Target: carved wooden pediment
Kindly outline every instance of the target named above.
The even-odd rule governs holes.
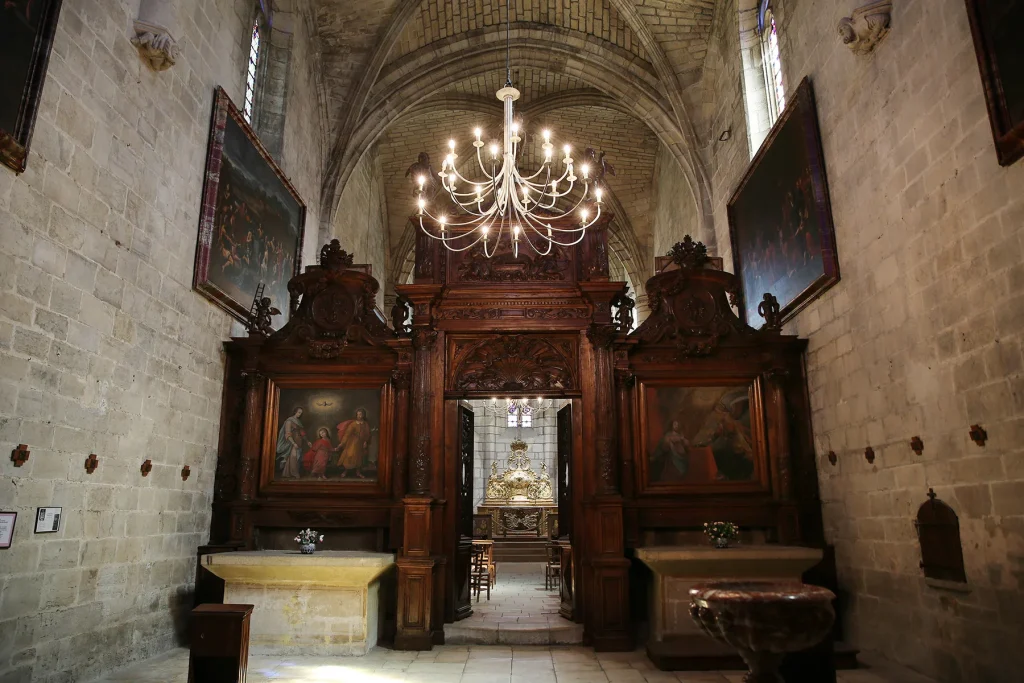
[[[484,253],[482,249],[471,249],[457,256],[454,264],[456,281],[480,283],[536,282],[557,282],[571,279],[571,259],[562,247],[554,247],[549,254],[543,255],[530,252],[525,246],[516,256],[510,241],[501,242],[494,253],[489,256]]]
[[[724,338],[755,334],[755,330],[738,318],[730,306],[738,300],[739,280],[734,274],[705,267],[709,260],[705,246],[687,235],[682,242],[676,244],[668,254],[679,268],[659,273],[647,281],[646,288],[651,312],[648,318],[629,336],[640,341],[639,349],[647,347],[671,347],[675,356],[697,356],[711,354]]]
[[[503,335],[472,342],[455,350],[452,390],[472,392],[521,392],[572,391],[578,388],[575,345],[567,340],[551,340],[535,335]]]
[[[342,249],[336,239],[321,249],[319,266],[311,267],[290,280],[288,285],[289,293],[300,302],[290,321],[268,339],[268,345],[302,346],[309,358],[322,360],[336,358],[347,346],[378,346],[395,335],[374,307],[379,284],[372,276],[360,269],[352,267],[353,257]]]

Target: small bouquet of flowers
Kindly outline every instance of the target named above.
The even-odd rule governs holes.
[[[315,543],[324,541],[324,536],[319,534],[316,530],[307,529],[299,532],[294,540],[300,544],[300,549],[303,554],[312,554],[315,550]]]
[[[738,534],[738,529],[735,524],[728,522],[709,522],[704,524],[704,533],[715,546],[722,548],[727,547],[731,541],[737,538]]]

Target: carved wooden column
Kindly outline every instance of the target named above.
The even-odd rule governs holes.
[[[785,394],[788,372],[785,368],[775,367],[764,373],[766,411],[769,426],[768,433],[769,450],[772,467],[772,486],[775,498],[785,503],[793,503],[792,460],[789,432],[789,420]],[[795,506],[787,506],[781,510],[778,529],[780,542],[785,543],[794,542],[800,539],[799,520]]]
[[[635,376],[629,367],[628,351],[624,348],[615,350],[615,365],[614,369],[617,400],[618,436],[618,447],[621,455],[620,492],[627,497],[632,497],[635,492],[633,465],[632,432],[632,391],[635,384]]]
[[[410,391],[412,380],[410,339],[403,339],[392,346],[398,350],[399,358],[396,368],[392,373],[392,381],[395,391],[395,442],[393,468],[393,479],[392,492],[395,500],[402,500],[408,490],[409,416]],[[401,539],[403,525],[403,513],[401,508],[397,508],[392,516],[392,541],[396,547]]]
[[[620,474],[621,459],[617,437],[615,364],[612,347],[619,336],[618,326],[611,319],[611,302],[621,290],[621,283],[592,282],[581,285],[594,307],[593,321],[586,333],[590,346],[590,367],[594,383],[590,393],[593,413],[592,436],[594,445],[593,470],[584,489],[586,539],[582,556],[584,581],[583,592],[585,630],[597,651],[627,651],[633,649],[633,635],[630,627],[629,574],[630,561],[626,558]]]
[[[433,644],[437,613],[443,609],[443,593],[436,590],[438,581],[434,548],[435,528],[432,457],[433,453],[433,359],[438,333],[430,328],[430,307],[434,291],[418,293],[410,298],[413,304],[412,357],[408,440],[409,454],[407,489],[403,502],[403,536],[402,547],[398,560],[398,621],[395,645],[398,650],[430,650]]]
[[[242,421],[242,431],[236,475],[238,495],[237,500],[246,503],[254,498],[257,490],[261,440],[261,426],[263,422],[264,402],[266,387],[266,378],[257,368],[258,346],[251,346],[246,349],[244,366],[242,371],[245,387],[245,404]],[[251,538],[251,534],[247,533],[249,510],[247,505],[235,505],[231,511],[231,540],[245,540]]]

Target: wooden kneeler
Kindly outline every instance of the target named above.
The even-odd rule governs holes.
[[[244,604],[202,604],[191,611],[190,636],[189,683],[245,683],[248,657],[250,616],[255,606]]]

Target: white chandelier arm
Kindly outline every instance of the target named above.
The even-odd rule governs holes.
[[[476,231],[470,231],[448,237],[435,235],[430,232],[422,222],[422,217],[420,217],[419,223],[422,230],[429,238],[443,242],[448,250],[456,252],[466,251],[485,239],[485,235],[483,233],[475,240],[471,243],[463,247],[455,247],[448,245],[453,241],[471,236]]]

